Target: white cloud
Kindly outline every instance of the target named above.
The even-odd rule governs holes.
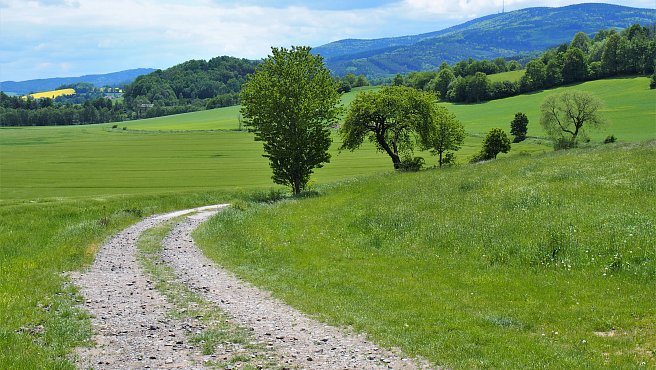
[[[434,31],[479,16],[497,12],[504,0],[400,0],[396,3],[385,1],[375,8],[375,1],[365,1],[369,9],[348,9],[346,0],[329,7],[325,1],[314,9],[314,2],[295,0],[275,0],[275,7],[261,6],[259,1],[210,0],[0,0],[3,8],[0,13],[2,32],[0,40],[0,80],[51,77],[55,72],[63,73],[62,63],[76,62],[67,70],[73,74],[102,73],[137,67],[165,68],[188,59],[210,58],[219,55],[229,55],[256,59],[266,56],[272,46],[309,45],[314,46],[345,38],[374,38]],[[538,5],[547,1],[529,0],[505,0],[506,10]],[[47,68],[36,68],[37,63],[52,63],[53,71],[49,75]],[[570,4],[568,0],[548,1],[550,6]],[[634,7],[654,0],[635,0]]]

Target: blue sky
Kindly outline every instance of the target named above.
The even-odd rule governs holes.
[[[190,59],[207,59],[221,54],[254,59],[265,57],[272,46],[306,45],[317,46],[344,38],[373,38],[404,35],[435,31],[481,16],[499,12],[504,1],[506,11],[535,6],[562,6],[581,2],[564,0],[417,0],[357,1],[340,0],[326,1],[276,0],[264,1],[242,0],[0,0],[0,81],[11,80],[18,81],[30,79],[105,73],[140,67],[165,68]],[[656,8],[656,0],[609,1],[622,5],[648,8]]]

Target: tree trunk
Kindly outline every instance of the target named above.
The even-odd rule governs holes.
[[[392,160],[393,164],[395,170],[400,168],[400,164],[401,164],[400,158],[397,152],[392,150],[385,140],[384,135],[377,133],[376,132],[376,137],[377,141],[384,151],[389,155]]]
[[[295,176],[294,181],[293,187],[293,191],[294,195],[297,195],[301,193],[301,182],[299,177]]]
[[[441,150],[439,153],[439,167],[442,167],[443,159],[443,153]]]

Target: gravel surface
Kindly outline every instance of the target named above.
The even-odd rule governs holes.
[[[171,319],[166,314],[172,307],[143,273],[137,261],[136,242],[142,232],[163,222],[187,214],[192,214],[176,225],[163,242],[162,259],[176,271],[180,281],[234,319],[235,323],[250,329],[257,340],[276,352],[281,366],[308,369],[431,369],[430,363],[404,357],[399,352],[380,348],[367,340],[364,335],[351,333],[316,321],[275,299],[268,293],[240,280],[204,256],[194,244],[190,232],[226,205],[216,205],[150,217],[122,231],[102,246],[94,263],[88,271],[73,277],[74,283],[79,286],[86,300],[85,307],[94,317],[92,321],[96,333],[93,339],[97,347],[79,349],[78,367],[100,369],[150,368],[155,369],[180,368],[189,369],[202,368],[203,358],[198,349],[189,344],[186,336],[190,323],[182,319]]]

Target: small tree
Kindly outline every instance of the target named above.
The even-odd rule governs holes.
[[[482,151],[481,153],[484,160],[495,159],[499,153],[506,153],[510,151],[511,147],[511,142],[505,131],[499,128],[494,128],[488,132],[484,141]]]
[[[434,154],[439,155],[439,165],[441,168],[444,163],[449,163],[453,157],[449,151],[456,151],[460,149],[465,138],[465,132],[463,124],[457,120],[454,114],[448,111],[445,107],[440,106],[435,109],[434,118],[434,130],[431,134],[430,143],[430,148]],[[446,157],[443,156],[446,152]]]
[[[585,128],[588,126],[597,127],[603,125],[605,122],[599,111],[603,104],[597,97],[590,93],[578,91],[571,91],[547,96],[541,106],[542,117],[541,115],[540,123],[548,134],[554,141],[556,149],[576,146],[578,138],[582,137],[586,138]]]
[[[343,141],[341,149],[354,150],[360,146],[366,137],[375,144],[378,150],[383,151],[390,156],[395,169],[401,169],[401,155],[408,156],[413,150],[417,143],[422,147],[428,147],[430,137],[434,124],[433,119],[435,107],[436,96],[428,92],[424,92],[408,87],[388,86],[376,91],[365,91],[357,95],[350,107],[346,118],[339,131]]]
[[[311,47],[292,47],[291,49],[281,48],[272,48],[272,54],[261,63],[243,86],[241,96],[243,106],[241,111],[250,130],[255,133],[255,140],[264,142],[265,157],[269,158],[275,183],[290,186],[295,194],[299,194],[305,188],[314,168],[319,168],[331,158],[328,150],[331,143],[330,126],[336,123],[340,110],[339,106],[340,96],[337,91],[337,84],[323,64],[322,57],[310,54]]]
[[[520,112],[516,113],[514,118],[511,122],[511,128],[510,132],[514,137],[513,142],[518,143],[526,139],[528,120],[527,116],[523,113]]]
[[[656,89],[656,70],[651,76],[650,85],[650,89]]]

